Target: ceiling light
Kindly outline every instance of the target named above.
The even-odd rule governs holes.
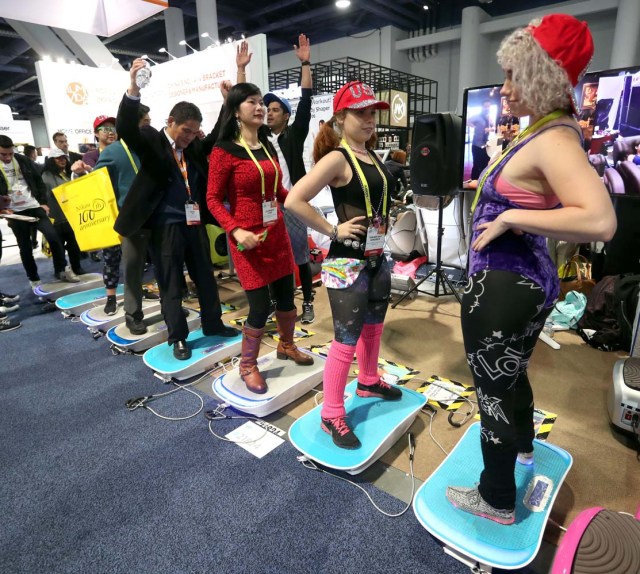
[[[155,65],[158,65],[158,62],[157,62],[148,56],[148,55],[145,54],[141,56],[141,58],[147,60]]]
[[[181,40],[180,42],[179,40],[179,45],[184,46],[186,46],[192,49],[194,53],[199,51],[195,49],[195,48],[186,42],[186,40]]]
[[[335,5],[337,8],[341,9],[345,9],[349,7],[351,3],[350,0],[336,0]]]
[[[170,58],[174,59],[178,59],[175,56],[168,52],[166,48],[165,47],[161,47],[158,51],[159,53],[163,53],[167,54]]]
[[[208,47],[210,47],[219,45],[219,42],[213,40],[210,36],[208,32],[203,32],[201,35],[202,38],[207,38],[211,42],[211,46]]]
[[[423,8],[426,12],[426,10],[429,10],[429,6],[425,4],[424,6],[423,4]]]

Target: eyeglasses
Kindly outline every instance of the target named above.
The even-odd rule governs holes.
[[[116,128],[114,127],[108,127],[104,126],[106,127],[99,127],[98,126],[97,131],[102,131],[108,133],[116,133]]]

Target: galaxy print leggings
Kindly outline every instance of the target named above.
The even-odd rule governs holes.
[[[480,480],[479,489],[482,496],[493,507],[503,509],[514,508],[516,493],[514,474],[517,452],[531,452],[534,435],[533,422],[533,395],[527,372],[528,363],[545,321],[552,308],[544,308],[545,294],[541,287],[523,276],[513,272],[485,270],[474,274],[470,279],[462,298],[461,321],[465,350],[476,390],[481,420],[481,445],[484,467]]]
[[[337,342],[351,346],[356,346],[364,324],[376,324],[384,322],[389,302],[391,283],[391,274],[389,265],[385,258],[379,258],[380,264],[374,268],[366,266],[361,270],[353,284],[346,288],[327,288],[328,296],[332,313],[334,328],[334,338]]]

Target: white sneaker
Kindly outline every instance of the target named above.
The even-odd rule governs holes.
[[[0,308],[0,314],[4,314],[9,313],[15,311],[19,309],[19,305],[14,303],[11,303],[5,300],[0,300],[1,303]]]
[[[66,266],[64,271],[56,274],[56,278],[62,281],[73,283],[77,283],[81,281],[81,280],[73,271],[70,266]]]

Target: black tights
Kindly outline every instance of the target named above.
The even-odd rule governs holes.
[[[271,296],[276,300],[276,310],[286,312],[295,309],[294,300],[294,284],[293,275],[290,274],[275,281],[269,285],[256,289],[245,291],[249,304],[249,313],[246,321],[249,326],[255,329],[262,329],[265,325],[269,315]]]
[[[481,444],[484,466],[480,479],[479,489],[482,496],[491,506],[502,509],[514,509],[516,493],[514,472],[517,452],[530,452],[533,448],[533,396],[527,373],[528,362],[551,308],[544,308],[545,294],[539,286],[519,274],[503,271],[482,271],[471,277],[462,299],[461,322],[467,360],[472,372],[481,420]]]

